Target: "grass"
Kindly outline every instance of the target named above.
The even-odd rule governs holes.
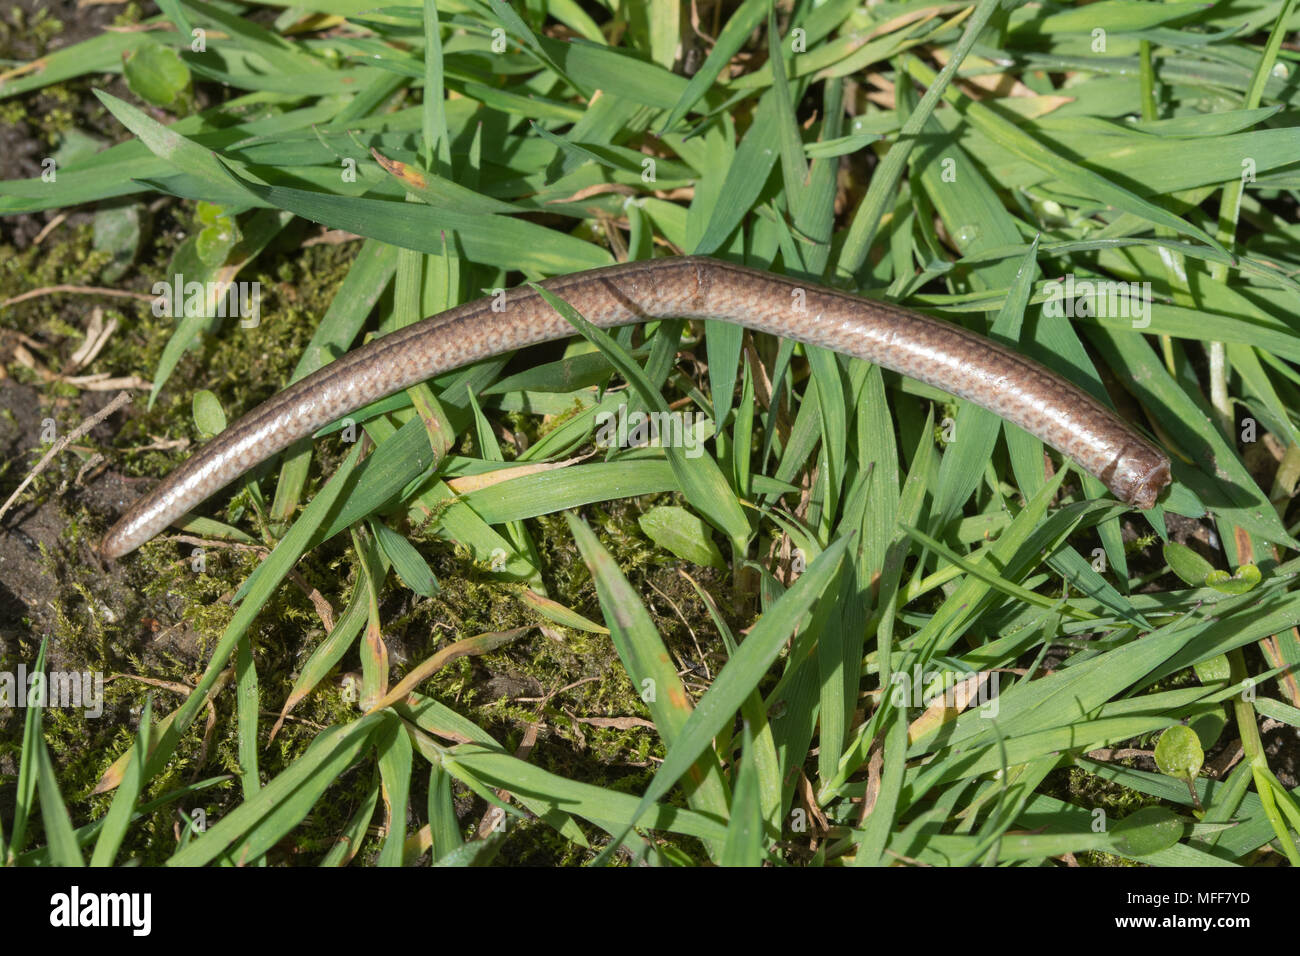
[[[197,437],[364,340],[502,286],[670,251],[720,256],[902,302],[1013,343],[1141,423],[1173,454],[1175,484],[1156,510],[1137,514],[1016,427],[930,387],[849,358],[708,321],[599,332],[557,301],[576,328],[563,350],[480,362],[363,409],[204,507],[183,544],[155,540],[111,575],[74,557],[107,519],[76,513],[55,568],[62,659],[131,675],[110,684],[111,730],[55,708],[12,709],[0,852],[7,863],[484,864],[495,862],[805,865],[1140,863],[1155,866],[1295,865],[1300,859],[1294,740],[1300,714],[1295,487],[1300,474],[1296,221],[1300,57],[1281,40],[1300,23],[1293,1],[1205,4],[737,3],[693,32],[682,4],[450,2],[383,6],[337,0],[282,7],[161,0],[147,30],[107,31],[6,71],[0,97],[15,120],[34,96],[77,104],[116,143],[96,150],[61,120],[57,176],[0,183],[0,215],[94,208],[50,261],[28,251],[5,276],[7,297],[57,282],[148,290],[176,272],[205,283],[261,282],[261,324],[198,315],[159,320],[146,302],[105,301],[123,323],[95,369],[145,377],[147,404],[103,450],[122,471],[158,475],[185,455],[145,436]],[[592,448],[600,416],[618,408],[699,412],[711,439],[698,457],[680,447]],[[1100,298],[1071,317],[1043,308],[1062,277],[1150,284],[1145,321],[1108,314]],[[56,374],[82,332],[43,297],[4,307],[5,326],[57,342]],[[188,654],[141,649],[145,620],[192,635]],[[679,35],[698,38],[695,74],[674,73]],[[315,223],[362,237],[323,246]],[[29,628],[17,661],[49,653]],[[29,494],[58,500],[58,482],[42,475]]]

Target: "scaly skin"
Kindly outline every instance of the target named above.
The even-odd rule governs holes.
[[[540,285],[567,301],[595,326],[610,327],[662,318],[714,318],[861,358],[937,387],[986,408],[1069,456],[1127,503],[1149,509],[1171,478],[1166,455],[1087,393],[1037,363],[976,333],[898,307],[753,269],[702,257],[678,257],[616,265],[548,280]],[[109,559],[128,554],[236,478],[303,437],[365,405],[438,374],[511,350],[575,334],[571,325],[530,288],[511,291],[499,311],[490,297],[456,307],[373,341],[285,389],[227,428],[132,506],[103,539],[100,552]]]

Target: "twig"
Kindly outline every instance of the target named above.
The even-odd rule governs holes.
[[[98,424],[118,410],[131,402],[131,395],[124,391],[111,401],[101,410],[82,422],[73,430],[57,439],[37,464],[0,508],[0,519],[7,512],[14,502],[27,487],[46,467],[55,456],[70,444],[86,434]]]
[[[143,301],[151,301],[156,297],[152,294],[102,287],[67,285],[56,285],[32,290],[0,302],[0,307],[10,306],[31,299],[54,293],[63,292],[82,294],[103,295],[114,297],[131,298]]]
[[[41,229],[33,240],[32,245],[35,246],[39,245],[48,235],[68,218],[67,212],[58,214],[54,217]]]

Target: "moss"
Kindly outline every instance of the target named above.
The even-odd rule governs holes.
[[[65,224],[40,245],[18,250],[8,245],[0,246],[0,298],[7,299],[39,288],[57,285],[94,285],[99,270],[108,260],[107,254],[92,250],[93,230],[89,222],[74,226]],[[47,295],[5,307],[5,326],[35,337],[50,333],[61,336],[74,330],[66,318],[68,298],[64,295]]]
[[[652,757],[663,758],[662,742],[652,730],[600,728],[579,722],[578,716],[648,716],[625,672],[609,637],[546,624],[557,640],[537,630],[493,653],[454,661],[425,682],[419,690],[454,708],[514,751],[531,723],[545,725],[528,759],[551,772],[622,792],[641,792],[653,774]],[[420,545],[441,581],[441,592],[430,600],[416,600],[390,575],[380,595],[384,636],[399,672],[408,671],[451,641],[484,632],[536,625],[542,622],[519,598],[520,585],[495,579],[448,544],[431,538]],[[655,594],[646,584],[651,580],[695,621],[707,615],[694,592],[641,535],[635,517],[653,502],[627,502],[590,510],[588,517],[616,561],[642,593]],[[590,617],[601,618],[590,576],[574,545],[562,515],[552,515],[525,522],[538,548],[550,597]],[[588,856],[539,823],[516,825],[512,822],[501,860],[562,865]],[[650,600],[647,607],[669,646],[686,659],[697,657],[694,642],[678,617],[660,601]],[[343,669],[359,667],[354,651],[340,664]],[[712,571],[701,571],[704,580],[716,586]]]
[[[141,7],[135,0],[130,0],[114,15],[113,26],[118,27],[127,27],[137,25],[143,21],[143,13]]]
[[[57,548],[43,553],[43,569],[51,585],[47,621],[24,623],[28,634],[15,641],[16,661],[33,661],[39,647],[31,628],[50,627],[52,669],[86,669],[172,685],[193,684],[233,611],[228,600],[256,564],[247,552],[211,551],[203,573],[196,573],[186,553],[164,543],[149,545],[109,576],[83,559],[104,529],[101,522],[54,494],[73,479],[81,463],[75,455],[63,455],[31,484],[25,502],[59,502],[66,520]],[[116,440],[120,448],[155,443],[155,435],[184,435],[189,429],[189,389],[197,383],[216,388],[229,409],[253,405],[282,384],[349,265],[352,249],[320,245],[253,277],[262,283],[269,320],[249,333],[256,345],[236,336],[213,336],[180,363],[174,381],[186,383],[185,389],[164,389],[152,411],[136,402]],[[156,719],[175,709],[181,699],[177,693],[130,678],[108,680],[104,716],[97,720],[76,711],[52,709],[46,713],[45,734],[60,770],[60,784],[76,825],[107,811],[113,794],[91,795],[106,767],[131,746],[146,695],[152,695]],[[263,709],[277,711],[290,690],[297,651],[323,633],[309,603],[297,589],[283,588],[270,601],[253,628]],[[55,284],[92,285],[107,256],[91,251],[92,226],[85,224],[56,231],[39,247],[6,250],[0,269],[0,298]],[[238,771],[232,694],[218,694],[205,757],[205,721],[196,721],[163,772],[151,780],[146,800],[193,781],[197,775]],[[321,727],[353,719],[356,705],[345,702],[337,687],[325,686],[302,703],[274,741],[258,753],[263,780],[275,776],[301,755]],[[101,367],[150,374],[174,328],[170,319],[154,317],[146,304],[105,309],[121,323],[98,362]],[[7,309],[6,324],[54,347],[39,357],[57,372],[78,341],[80,323],[69,319],[68,296],[46,296]],[[174,848],[177,813],[161,812],[132,828],[120,858],[135,856],[147,863],[160,863]],[[339,801],[318,808],[302,829],[304,845],[333,839],[341,825],[329,808],[347,805],[349,789],[365,790],[369,772],[344,776],[333,787]],[[17,364],[9,366],[14,378],[38,384],[61,432],[80,420],[72,387],[47,384]],[[159,229],[126,284],[147,284],[149,275],[164,274],[174,246],[173,229]],[[212,822],[241,803],[240,787],[233,779],[176,805],[203,809]],[[116,464],[128,472],[160,474],[173,468],[185,451],[154,450],[118,454]],[[313,573],[334,596],[339,577],[328,573],[326,553]],[[1,748],[16,765],[17,743]],[[264,738],[271,723],[259,727]]]
[[[0,20],[0,56],[8,58],[20,51],[34,57],[48,52],[50,42],[64,31],[64,25],[45,8],[37,9],[34,13],[30,13],[17,4],[9,8],[5,17]]]

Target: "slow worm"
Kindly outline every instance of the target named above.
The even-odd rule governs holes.
[[[676,257],[620,264],[547,280],[541,285],[569,302],[595,326],[609,327],[661,318],[705,318],[723,320],[870,361],[978,404],[1033,434],[1100,479],[1123,502],[1150,509],[1170,479],[1169,461],[1164,453],[1087,393],[1035,362],[983,336],[893,305],[704,257]],[[524,287],[501,298],[485,298],[456,307],[368,343],[287,388],[228,427],[135,503],[107,534],[100,549],[108,559],[131,552],[230,482],[301,438],[367,404],[443,372],[519,348],[572,335],[575,329],[533,290]]]

